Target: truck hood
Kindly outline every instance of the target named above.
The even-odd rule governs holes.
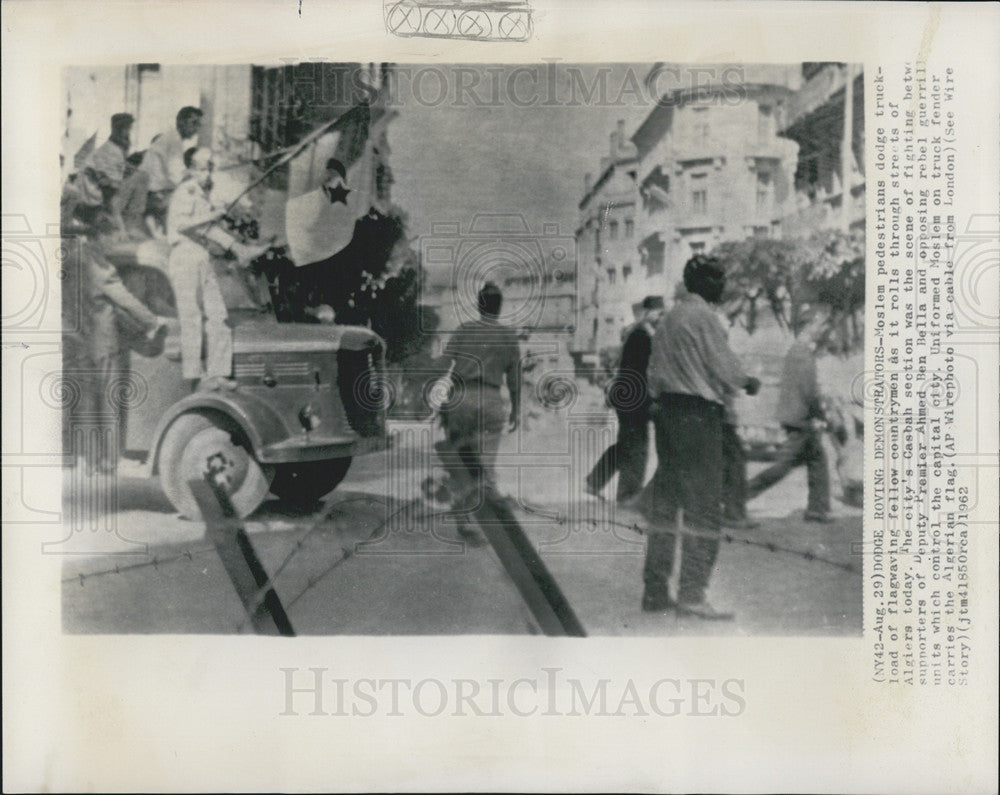
[[[271,321],[248,320],[238,324],[234,330],[234,354],[312,352],[333,352],[341,350],[366,351],[376,352],[384,349],[384,343],[379,335],[367,328],[358,326],[282,323]]]

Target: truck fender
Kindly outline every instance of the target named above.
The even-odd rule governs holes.
[[[196,412],[211,412],[223,414],[230,419],[241,429],[251,446],[252,453],[257,457],[265,446],[281,441],[289,435],[279,415],[267,404],[242,392],[196,392],[174,404],[158,422],[154,435],[153,453],[150,458],[152,464],[150,474],[157,474],[159,470],[159,456],[164,436],[171,424],[182,414]]]

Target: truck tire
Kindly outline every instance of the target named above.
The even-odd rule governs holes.
[[[311,505],[329,493],[345,478],[352,461],[351,456],[330,460],[280,465],[276,467],[276,472],[271,485],[271,492],[284,501],[299,505]]]
[[[221,414],[192,412],[183,414],[174,421],[165,433],[159,456],[159,469],[162,488],[170,501],[183,517],[200,521],[202,517],[188,484],[191,479],[204,478],[210,458],[223,466],[230,498],[238,516],[242,518],[252,513],[266,499],[274,473],[274,467],[261,465],[252,455],[249,444],[236,424]]]

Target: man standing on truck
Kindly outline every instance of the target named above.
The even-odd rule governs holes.
[[[210,199],[213,158],[211,149],[192,147],[183,154],[186,175],[171,197],[167,217],[167,237],[171,247],[168,264],[169,277],[174,291],[179,320],[183,377],[199,390],[234,389],[237,384],[231,379],[233,347],[231,330],[227,323],[227,310],[208,251],[201,243],[211,241],[234,255],[243,266],[267,250],[267,245],[255,247],[242,244],[215,223],[225,215],[225,208],[214,205]],[[206,343],[207,353],[204,370],[202,366],[203,338]]]
[[[139,170],[148,176],[148,187],[146,212],[153,216],[161,227],[165,227],[171,195],[185,176],[184,154],[200,131],[203,113],[198,107],[184,106],[177,114],[174,128],[156,136],[147,148]]]
[[[127,113],[116,113],[111,118],[111,133],[107,141],[89,155],[77,179],[78,191],[84,203],[103,206],[119,234],[125,233],[125,226],[122,216],[122,209],[119,196],[126,174],[131,132],[134,121],[134,117]]]

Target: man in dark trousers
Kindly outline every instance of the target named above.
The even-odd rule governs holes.
[[[617,440],[604,453],[586,479],[586,492],[596,496],[618,470],[617,501],[625,501],[642,490],[648,454],[649,437],[648,430],[650,400],[647,385],[646,373],[651,351],[651,341],[655,324],[665,305],[661,296],[647,296],[642,302],[638,321],[627,336],[622,349],[618,371],[607,390],[608,401],[616,411],[618,420]]]
[[[725,271],[717,259],[696,254],[684,267],[684,285],[688,291],[660,321],[654,334],[648,374],[649,390],[655,401],[654,419],[659,465],[651,487],[654,525],[648,537],[644,574],[643,609],[650,612],[676,607],[678,614],[708,619],[732,619],[734,615],[716,610],[706,601],[705,592],[718,551],[721,519],[720,498],[723,486],[723,409],[728,398],[742,389],[753,396],[760,388],[759,380],[747,376],[728,344],[727,335],[711,306],[720,301],[725,284]],[[678,526],[683,531],[681,564],[676,602],[670,597],[669,586],[675,556],[675,530]]]

